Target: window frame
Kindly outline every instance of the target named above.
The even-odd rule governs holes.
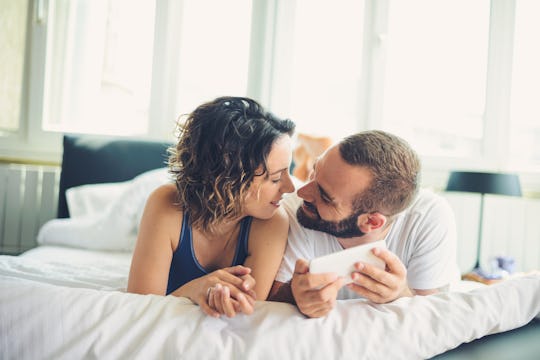
[[[463,158],[444,156],[421,155],[423,165],[422,184],[439,190],[444,189],[450,171],[454,170],[518,172],[524,193],[529,196],[540,197],[540,172],[533,170],[511,169],[511,159],[507,155],[510,144],[509,131],[511,124],[510,113],[512,74],[516,0],[490,0],[490,21],[488,47],[488,60],[486,80],[486,100],[483,119],[482,155],[478,158]],[[364,71],[363,93],[360,101],[362,110],[359,123],[359,129],[374,129],[382,126],[382,106],[384,99],[384,90],[377,85],[383,83],[386,59],[386,39],[388,15],[388,9],[391,0],[366,0],[365,61],[363,65]]]
[[[510,101],[513,42],[516,0],[491,0],[485,111],[483,118],[484,133],[481,158],[469,159],[435,156],[422,156],[424,172],[424,184],[440,188],[444,187],[449,170],[456,169],[486,171],[506,171],[512,160],[506,156],[509,147]],[[50,0],[29,0],[30,15],[28,21],[27,47],[20,126],[18,132],[0,135],[0,158],[4,161],[27,161],[60,163],[62,133],[41,130],[44,91],[48,9]],[[287,77],[275,75],[286,73],[292,58],[277,50],[287,47],[287,32],[293,24],[296,0],[253,0],[247,95],[256,99],[271,108],[283,105],[287,97],[282,91],[287,88]],[[178,41],[180,29],[183,0],[165,0],[156,2],[155,36],[149,114],[149,119],[163,119],[152,123],[145,138],[164,140],[165,134],[171,133],[171,119],[176,119],[175,102],[177,91],[176,79],[180,45]],[[358,116],[357,129],[371,129],[381,127],[384,96],[383,82],[386,60],[386,38],[390,0],[365,0],[361,85],[358,100]],[[540,171],[519,171],[524,191],[540,193]],[[275,95],[277,90],[282,88],[280,96]]]
[[[59,162],[61,154],[61,134],[41,130],[41,124],[43,105],[43,93],[45,77],[45,65],[47,30],[47,11],[50,0],[29,0],[28,30],[24,69],[24,80],[19,127],[17,131],[4,134],[0,137],[0,158],[6,161],[25,162],[29,160],[34,162],[53,163]]]

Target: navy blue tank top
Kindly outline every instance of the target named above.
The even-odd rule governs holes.
[[[173,254],[169,273],[167,289],[167,295],[174,291],[186,283],[194,279],[204,276],[208,273],[198,262],[194,254],[192,240],[192,230],[189,224],[189,217],[185,211],[183,219],[178,247]],[[248,216],[241,220],[241,226],[239,234],[234,258],[231,266],[240,265],[244,263],[248,253],[248,240],[252,217]]]

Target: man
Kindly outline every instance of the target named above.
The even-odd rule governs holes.
[[[270,295],[270,300],[295,303],[303,314],[310,317],[320,317],[326,315],[334,306],[336,299],[362,297],[377,303],[387,303],[403,296],[428,295],[447,289],[450,283],[458,279],[458,270],[456,262],[456,238],[455,223],[452,210],[443,198],[429,191],[419,191],[420,162],[416,154],[405,141],[394,135],[381,131],[366,131],[348,137],[330,148],[316,161],[308,182],[293,195],[286,197],[282,202],[290,218],[289,240],[286,252]],[[386,269],[382,270],[368,264],[355,263],[355,272],[351,275],[353,282],[343,288],[343,280],[332,273],[314,274],[309,273],[309,259],[385,238],[388,249],[375,248],[372,252],[386,263]]]

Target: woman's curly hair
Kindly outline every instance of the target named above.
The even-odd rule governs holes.
[[[242,205],[247,191],[255,176],[267,175],[266,160],[274,142],[285,134],[292,136],[296,124],[287,119],[283,120],[266,111],[254,100],[243,97],[220,97],[214,100],[201,105],[188,115],[184,123],[178,122],[179,138],[177,144],[169,149],[169,168],[176,181],[179,206],[190,214],[191,224],[206,231],[213,231],[216,224],[223,220],[237,218],[242,212]]]

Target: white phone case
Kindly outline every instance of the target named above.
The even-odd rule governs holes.
[[[385,240],[380,240],[368,244],[360,245],[327,255],[315,258],[310,261],[309,270],[312,273],[323,273],[332,272],[345,279],[345,284],[351,283],[352,281],[350,274],[355,271],[354,264],[358,262],[369,264],[381,269],[385,269],[385,262],[373,254],[370,250],[376,247],[386,248]]]

